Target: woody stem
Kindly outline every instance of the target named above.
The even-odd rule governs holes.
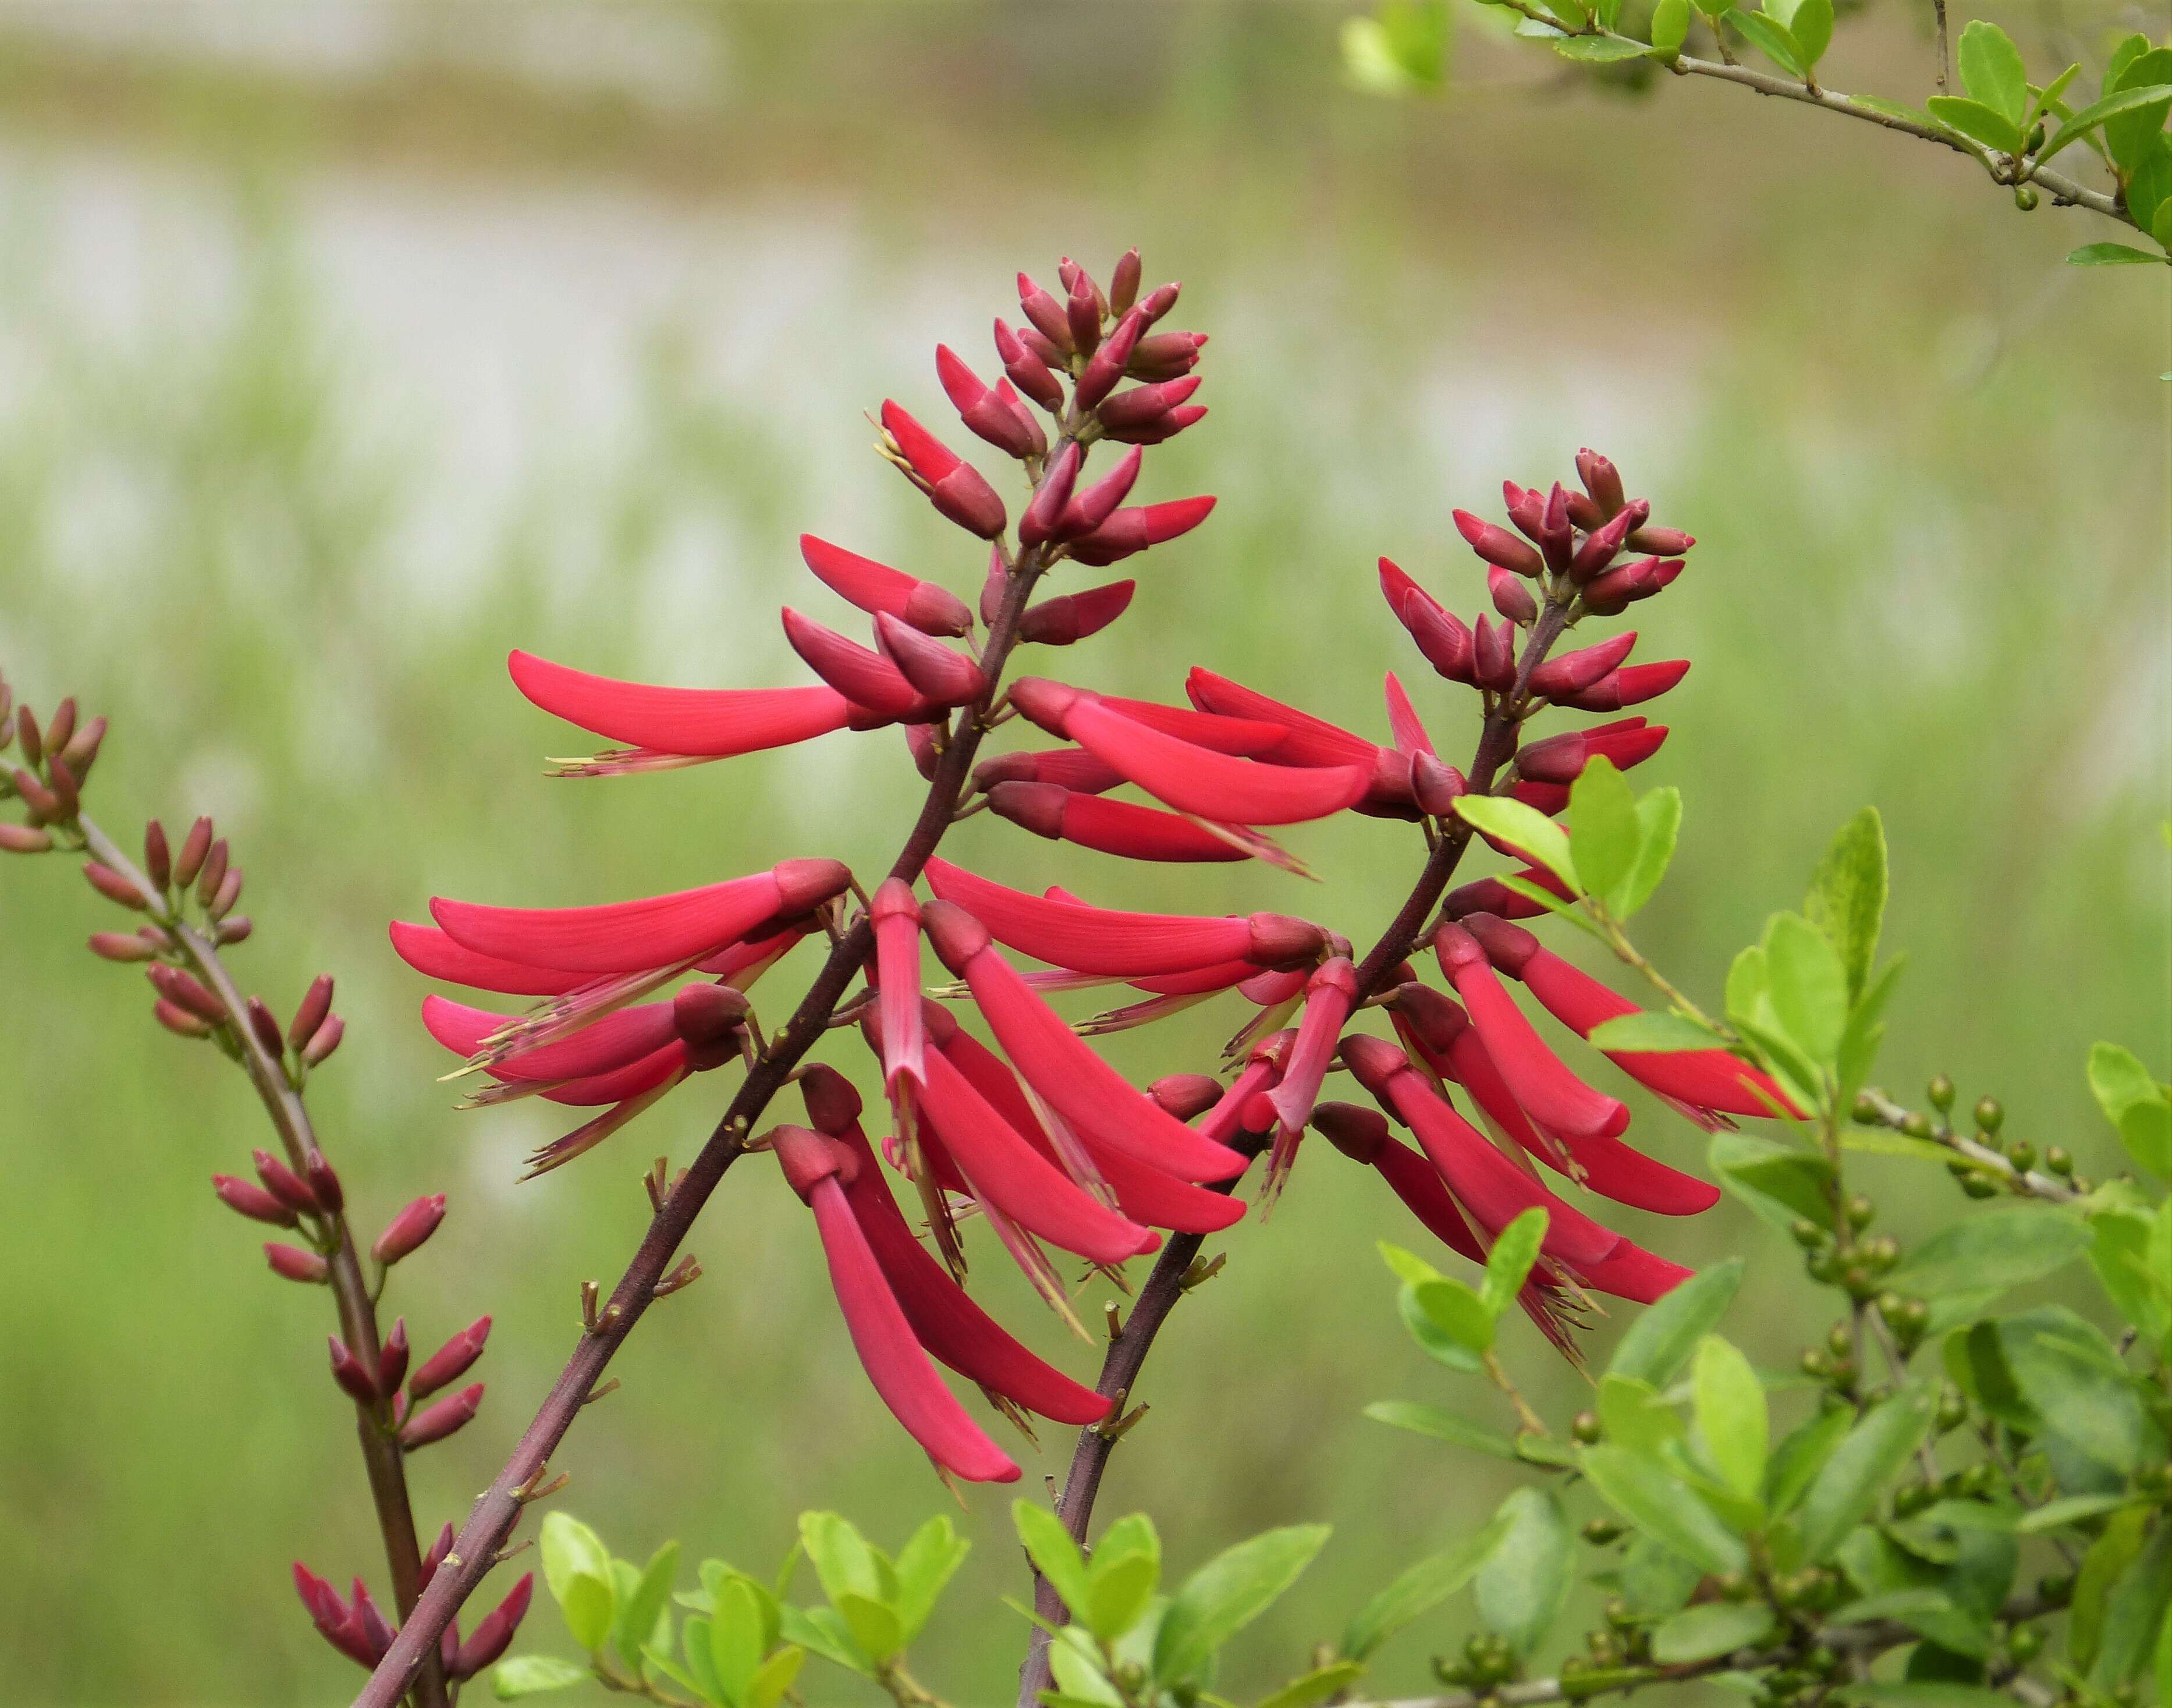
[[[274,1129],[290,1168],[304,1175],[323,1154],[303,1099],[250,1025],[246,1004],[210,939],[183,921],[166,897],[95,822],[80,814],[75,823],[89,855],[121,877],[142,898],[146,910],[173,941],[193,976],[214,995],[224,1012],[223,1029]],[[403,1452],[390,1426],[389,1395],[374,1405],[355,1401],[356,1431],[390,1575],[395,1604],[403,1619],[412,1611],[421,1593],[421,1552],[405,1474]],[[344,1212],[327,1212],[316,1219],[343,1341],[366,1370],[376,1371],[381,1347],[374,1297]],[[445,1708],[449,1700],[439,1657],[433,1645],[414,1683],[419,1708]]]
[[[491,1567],[519,1519],[524,1494],[572,1427],[586,1399],[646,1309],[696,1218],[728,1170],[745,1152],[755,1125],[804,1055],[825,1035],[847,989],[873,950],[873,927],[864,914],[838,937],[798,1005],[755,1061],[712,1133],[653,1219],[593,1330],[585,1332],[503,1469],[474,1505],[454,1547],[352,1707],[393,1708],[452,1619]],[[910,884],[918,878],[954,820],[1031,590],[1052,559],[1046,547],[1020,551],[981,658],[988,685],[978,700],[960,709],[938,760],[918,819],[888,874]]]
[[[1122,1330],[1111,1340],[1096,1392],[1110,1399],[1132,1393],[1153,1342],[1184,1289],[1183,1281],[1203,1242],[1203,1235],[1183,1233],[1167,1241]],[[1459,818],[1444,823],[1417,881],[1396,916],[1357,969],[1353,1012],[1384,986],[1389,975],[1417,946],[1429,915],[1442,897],[1472,834],[1469,824]],[[1497,701],[1482,728],[1467,781],[1471,793],[1486,793],[1514,753],[1530,676],[1569,623],[1568,607],[1550,602],[1536,618],[1518,664],[1514,684]],[[1083,1546],[1105,1468],[1116,1439],[1089,1425],[1081,1431],[1056,1512],[1073,1538]],[[1019,1708],[1033,1708],[1051,1683],[1047,1630],[1036,1625],[1021,1672]],[[1060,1593],[1035,1572],[1035,1611],[1049,1625],[1062,1624],[1067,1612]],[[1235,1143],[1251,1155],[1264,1147],[1265,1139],[1240,1135]],[[1207,1189],[1228,1192],[1237,1184],[1231,1180]]]

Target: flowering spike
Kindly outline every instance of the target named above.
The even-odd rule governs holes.
[[[883,427],[897,446],[916,485],[920,486],[938,513],[968,531],[984,538],[993,538],[1003,532],[1007,519],[1003,502],[977,470],[958,457],[893,400],[885,400],[880,411]]]
[[[508,655],[508,669],[518,689],[536,706],[597,734],[626,744],[634,753],[720,759],[798,743],[846,727],[852,709],[842,696],[826,685],[749,690],[706,690],[658,686],[618,680],[571,669],[516,649]]]
[[[1071,542],[1070,554],[1077,561],[1092,567],[1104,567],[1186,534],[1202,524],[1212,512],[1217,501],[1212,496],[1202,496],[1115,511],[1097,529]]]
[[[455,942],[477,953],[590,973],[632,972],[660,967],[714,951],[745,936],[750,928],[771,918],[804,913],[847,887],[851,873],[835,860],[785,861],[769,871],[681,892],[630,901],[557,910],[494,907],[433,898],[432,916]]]
[[[852,604],[872,615],[887,612],[927,635],[960,636],[972,631],[972,613],[964,602],[938,584],[920,579],[804,533],[798,539],[803,558],[811,573]]]
[[[1073,707],[1067,720],[1067,733],[1133,782],[1176,809],[1226,822],[1259,825],[1294,823],[1322,818],[1354,805],[1365,796],[1372,779],[1368,771],[1356,766],[1309,769],[1255,765],[1188,744],[1124,717],[1105,704],[1083,700]]]
[[[1559,697],[1557,703],[1569,708],[1595,712],[1616,711],[1644,702],[1671,690],[1689,671],[1689,660],[1676,660],[1623,667],[1607,674],[1580,692]]]
[[[1626,1127],[1629,1117],[1626,1107],[1578,1081],[1540,1038],[1503,988],[1476,938],[1460,924],[1447,924],[1436,935],[1433,943],[1443,969],[1465,1004],[1485,1046],[1518,1101],[1536,1122],[1563,1135],[1615,1136]]]
[[[1050,840],[1059,840],[1127,858],[1161,862],[1233,862],[1250,857],[1245,850],[1189,819],[1136,804],[1110,801],[1041,782],[1001,782],[988,790],[988,805],[997,814]]]
[[[1024,642],[1062,646],[1073,644],[1104,629],[1122,615],[1131,602],[1137,583],[1127,579],[1043,600],[1024,613],[1018,636]]]
[[[875,628],[880,649],[930,706],[945,707],[970,703],[987,691],[987,680],[978,663],[886,612],[875,617]]]

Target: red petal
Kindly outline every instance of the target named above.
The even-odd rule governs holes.
[[[1596,1265],[1578,1266],[1582,1280],[1596,1291],[1647,1304],[1655,1302],[1695,1271],[1659,1257],[1625,1238],[1611,1257]]]
[[[519,690],[538,706],[595,733],[642,749],[676,755],[726,757],[797,743],[845,727],[851,709],[840,694],[825,685],[751,690],[706,690],[656,686],[616,680],[567,668],[517,649],[509,655],[508,669]]]
[[[511,995],[540,996],[563,995],[589,980],[588,974],[551,969],[479,954],[460,945],[437,927],[395,921],[390,927],[390,939],[399,957],[414,969],[430,977],[470,988]]]
[[[811,572],[847,601],[868,614],[888,613],[931,635],[963,635],[970,632],[973,623],[970,608],[944,588],[836,545],[809,534],[802,534],[799,542],[803,557]]]
[[[886,1406],[935,1463],[968,1481],[1012,1481],[1020,1475],[1019,1468],[980,1430],[938,1378],[921,1349],[835,1177],[815,1183],[810,1198],[835,1292],[863,1367]]]
[[[926,868],[927,880],[936,896],[965,908],[999,941],[1019,951],[1074,970],[1128,978],[1196,970],[1248,956],[1252,937],[1247,920],[1131,913],[1035,897],[995,884],[937,857]]]
[[[1248,851],[1186,817],[1134,803],[1106,800],[1096,795],[1064,792],[1059,799],[1035,803],[1054,807],[1054,828],[1060,840],[1122,857],[1162,862],[1225,862],[1250,858]],[[1048,785],[1004,784],[990,792],[990,806],[1003,817],[1015,817],[1005,807],[1017,805],[1017,791],[1051,787]]]
[[[632,972],[665,966],[719,949],[777,912],[783,900],[775,872],[766,872],[688,890],[618,903],[558,910],[496,907],[436,898],[429,904],[433,918],[455,942],[479,954],[594,973]]]
[[[1398,750],[1408,755],[1437,751],[1399,679],[1391,671],[1384,676],[1384,690],[1390,724]]]
[[[1028,677],[1015,681],[1010,691],[1012,701],[1026,717],[1051,734],[1067,739],[1068,711],[1082,701],[1099,699],[1134,721],[1216,752],[1254,757],[1277,751],[1288,737],[1283,726],[1270,721],[1232,717],[1121,696],[1105,696],[1047,679]]]
[[[1371,781],[1370,771],[1352,766],[1312,770],[1278,765],[1258,765],[1219,755],[1145,727],[1102,705],[1083,701],[1071,710],[1067,733],[1126,776],[1172,807],[1218,820],[1249,824],[1276,824],[1317,819],[1354,805],[1364,797]]]
[[[1564,1135],[1616,1136],[1627,1126],[1627,1107],[1579,1081],[1543,1041],[1500,983],[1475,939],[1459,925],[1449,925],[1435,938],[1442,966],[1463,1000],[1487,1050],[1521,1106],[1540,1125]]]
[[[511,1055],[492,1064],[492,1072],[503,1079],[570,1080],[616,1072],[673,1041],[676,1036],[670,1003],[648,1003],[617,1010],[601,1018],[567,1039]],[[489,1037],[511,1023],[511,1017],[464,1005],[433,994],[424,999],[422,1012],[426,1029],[436,1041],[464,1057],[477,1054]]]
[[[922,1021],[921,956],[918,909],[909,885],[895,878],[888,879],[876,891],[872,910],[875,942],[885,1088],[895,1097],[897,1080],[901,1077],[925,1085],[925,1036]]]
[[[1188,674],[1185,685],[1188,696],[1201,710],[1225,716],[1261,720],[1283,728],[1288,738],[1272,751],[1275,764],[1300,767],[1374,766],[1379,749],[1376,744],[1202,667],[1194,667]]]
[[[675,1081],[686,1071],[686,1048],[682,1041],[675,1041],[612,1072],[567,1081],[540,1093],[546,1100],[567,1106],[597,1107],[632,1100],[659,1086]]]
[[[900,717],[920,706],[921,696],[895,663],[787,606],[781,614],[788,640],[804,661],[833,689],[855,705],[888,718]]]

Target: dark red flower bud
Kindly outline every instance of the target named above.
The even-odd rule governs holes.
[[[1617,470],[1609,459],[1588,448],[1578,450],[1575,460],[1577,470],[1588,494],[1601,511],[1603,518],[1610,518],[1622,508],[1626,502],[1622,481]]]
[[[250,1027],[258,1043],[276,1062],[283,1057],[285,1045],[280,1028],[275,1016],[260,997],[253,996],[247,999],[246,1010]]]
[[[123,963],[137,963],[151,959],[158,951],[153,945],[134,933],[102,932],[93,934],[88,941],[93,953],[107,960]]]
[[[26,854],[46,852],[54,846],[50,832],[30,826],[0,823],[0,851]]]
[[[1579,693],[1559,697],[1558,703],[1567,707],[1594,712],[1616,711],[1644,702],[1671,690],[1688,673],[1689,660],[1673,660],[1625,667],[1612,672]]]
[[[1051,645],[1070,645],[1098,632],[1121,616],[1132,601],[1137,583],[1127,579],[1040,601],[1024,613],[1018,632],[1020,641]]]
[[[1619,552],[1626,538],[1648,516],[1648,503],[1638,499],[1589,534],[1578,548],[1569,567],[1572,577],[1579,582],[1589,582],[1605,568]]]
[[[1147,1088],[1148,1094],[1175,1120],[1186,1122],[1207,1111],[1218,1102],[1224,1090],[1220,1082],[1208,1074],[1178,1073],[1159,1078]]]
[[[45,749],[40,725],[30,707],[26,704],[18,708],[15,717],[16,738],[24,758],[30,765],[37,766],[43,759]]]
[[[1141,303],[1149,323],[1156,322],[1165,316],[1175,306],[1180,297],[1181,287],[1180,282],[1169,282],[1148,293]],[[1204,335],[1181,335],[1196,337],[1202,345],[1205,341]]]
[[[153,1016],[159,1024],[176,1035],[192,1039],[207,1037],[212,1029],[210,1023],[167,1000],[160,997],[153,1005]]]
[[[252,1161],[261,1181],[272,1195],[297,1211],[313,1214],[321,1212],[322,1206],[306,1182],[288,1165],[265,1150],[252,1151]]]
[[[144,841],[145,871],[153,888],[163,893],[169,888],[172,879],[172,862],[166,836],[160,821],[154,819],[147,823]]]
[[[1473,632],[1473,679],[1478,687],[1504,692],[1513,685],[1515,674],[1514,629],[1506,624],[1496,625],[1481,613]]]
[[[1104,567],[1157,545],[1178,538],[1203,523],[1217,502],[1212,496],[1198,497],[1117,510],[1096,530],[1072,542],[1069,553],[1078,562],[1092,567]]]
[[[1138,385],[1110,397],[1099,406],[1098,414],[1105,427],[1111,431],[1142,426],[1150,423],[1189,400],[1202,382],[1196,374],[1175,380]]]
[[[1142,271],[1139,251],[1134,247],[1121,257],[1113,270],[1108,295],[1110,312],[1121,316],[1134,304],[1142,280]]]
[[[228,1175],[217,1174],[212,1177],[215,1193],[221,1201],[237,1212],[253,1220],[276,1226],[293,1227],[298,1221],[294,1211],[274,1195],[257,1185]]]
[[[345,1023],[341,1017],[335,1014],[329,1017],[301,1051],[301,1060],[304,1066],[312,1068],[320,1066],[338,1047],[344,1036]]]
[[[1662,559],[1646,557],[1599,575],[1584,587],[1581,599],[1586,610],[1596,615],[1614,615],[1629,604],[1656,594],[1678,577],[1685,564],[1680,558]]]
[[[1645,525],[1630,535],[1626,543],[1629,549],[1664,557],[1683,556],[1696,544],[1695,536],[1678,529],[1656,525]]]
[[[78,703],[73,696],[63,698],[56,707],[43,735],[44,746],[49,754],[57,754],[64,750],[77,727]]]
[[[269,1265],[276,1275],[290,1281],[305,1283],[323,1283],[328,1276],[328,1265],[322,1254],[289,1245],[274,1243],[266,1244],[264,1249]]]
[[[284,1044],[298,1050],[309,1040],[327,1018],[334,991],[333,975],[325,974],[318,975],[311,983],[300,1002],[285,1036]],[[270,1046],[275,1055],[278,1053],[279,1046]]]
[[[1528,685],[1532,694],[1557,699],[1587,688],[1615,669],[1634,647],[1637,631],[1632,631],[1616,635],[1594,646],[1550,658],[1534,669]]]
[[[449,1339],[439,1349],[415,1370],[408,1383],[407,1394],[417,1403],[461,1377],[484,1351],[493,1319],[486,1314]]]
[[[58,818],[70,821],[78,815],[80,805],[80,792],[77,780],[62,755],[55,754],[47,760],[47,773],[52,792],[59,804]]]
[[[976,435],[1015,459],[1045,452],[1046,439],[1030,415],[1006,402],[1000,394],[986,385],[948,346],[938,345],[936,354],[938,379],[964,424]]]
[[[1092,357],[1100,343],[1103,299],[1098,288],[1082,270],[1073,267],[1065,307],[1066,321],[1072,347],[1078,353]]]
[[[1036,546],[1060,534],[1083,456],[1076,441],[1066,441],[1048,467],[1019,521],[1020,544],[1029,547]],[[993,622],[992,614],[984,610],[983,620]]]
[[[108,729],[108,719],[98,715],[79,728],[58,756],[59,761],[67,766],[78,784],[87,780]]]
[[[321,1153],[312,1153],[307,1159],[304,1176],[313,1194],[326,1211],[336,1214],[344,1207],[343,1187],[334,1168]]]
[[[1391,1130],[1388,1118],[1379,1110],[1347,1103],[1331,1102],[1317,1104],[1311,1112],[1311,1125],[1345,1155],[1358,1162],[1370,1163],[1390,1141]]]
[[[208,907],[226,878],[230,858],[229,846],[223,837],[212,843],[197,878],[196,894],[200,903]]]
[[[922,696],[894,662],[786,606],[781,613],[783,627],[793,649],[832,688],[854,703],[885,719],[901,717],[922,706]]]
[[[83,867],[84,875],[94,889],[108,900],[131,909],[142,910],[148,905],[142,894],[118,873],[96,861],[89,861]]]
[[[1537,602],[1528,587],[1505,568],[1493,565],[1488,572],[1489,592],[1497,611],[1511,624],[1527,626],[1535,620],[1538,611]]]
[[[985,791],[1003,782],[1035,782],[1054,784],[1071,792],[1099,794],[1116,787],[1125,780],[1104,761],[1079,748],[1066,748],[1040,752],[1013,752],[979,763],[973,772],[974,788]]]
[[[381,1347],[375,1378],[376,1389],[380,1394],[395,1393],[400,1388],[407,1371],[410,1356],[410,1342],[403,1319],[396,1319],[392,1329]]]
[[[164,1000],[205,1021],[216,1023],[223,1020],[226,1012],[216,996],[190,974],[178,968],[156,964],[147,969],[147,977]]]
[[[956,455],[894,401],[886,400],[880,412],[882,426],[896,446],[914,479],[938,512],[968,531],[988,539],[1003,533],[1007,518],[1003,502],[977,470]]]
[[[1445,819],[1453,815],[1454,802],[1468,792],[1467,780],[1458,768],[1443,762],[1431,752],[1419,751],[1411,756],[1411,781],[1413,798],[1419,809],[1432,817]]]
[[[1129,445],[1148,446],[1163,443],[1206,417],[1208,411],[1204,406],[1187,405],[1176,406],[1148,422],[1137,425],[1106,427],[1106,437],[1112,441]]]
[[[449,1677],[459,1682],[472,1678],[502,1657],[509,1646],[528,1610],[532,1597],[533,1573],[524,1574],[498,1607],[480,1621],[465,1641],[460,1644],[446,1669]]]
[[[1127,370],[1129,377],[1145,381],[1155,382],[1180,378],[1197,365],[1200,352],[1207,341],[1207,335],[1187,332],[1151,333],[1141,338],[1133,350]],[[1140,306],[1152,317],[1153,296]]]
[[[1419,589],[1406,596],[1397,615],[1428,663],[1444,679],[1469,685],[1475,681],[1475,651],[1472,633],[1454,614],[1447,611]]]
[[[902,726],[908,746],[918,772],[926,780],[933,781],[941,756],[937,740],[938,726],[929,723],[910,723]]]
[[[1573,560],[1574,546],[1574,528],[1567,513],[1567,491],[1558,481],[1550,490],[1540,513],[1538,543],[1549,567],[1557,571],[1566,569]]]
[[[1060,411],[1063,403],[1063,389],[1050,366],[1039,354],[1030,349],[1000,317],[994,323],[994,343],[1008,378],[1026,395],[1051,412]]]
[[[884,611],[875,616],[875,630],[879,649],[929,705],[944,707],[966,704],[981,697],[987,690],[987,677],[976,662]]]
[[[1089,486],[1076,491],[1062,511],[1056,529],[1059,537],[1068,539],[1091,533],[1110,518],[1136,482],[1142,465],[1142,453],[1137,448],[1128,448],[1110,472]]]
[[[1066,357],[1072,352],[1072,331],[1065,305],[1022,271],[1018,276],[1017,285],[1021,309],[1044,339]]]
[[[381,1265],[390,1265],[412,1253],[432,1236],[444,1218],[447,1200],[444,1194],[435,1194],[416,1198],[397,1212],[371,1246],[372,1256]]]
[[[443,1440],[466,1425],[476,1415],[484,1393],[484,1384],[476,1383],[432,1405],[411,1418],[398,1432],[401,1447],[411,1451]]]
[[[1134,351],[1148,324],[1142,310],[1135,309],[1125,315],[1087,363],[1074,388],[1074,400],[1080,409],[1092,409],[1103,403],[1123,376]]]
[[[41,824],[60,820],[65,817],[60,798],[27,768],[19,767],[12,771],[10,779],[15,791],[24,802],[35,824]],[[98,886],[98,878],[90,880]]]
[[[1512,891],[1497,878],[1488,878],[1460,886],[1448,895],[1443,904],[1443,916],[1456,921],[1475,913],[1487,913],[1510,919],[1539,916],[1546,910],[1538,903]],[[1573,900],[1563,881],[1540,867],[1527,867],[1513,875],[1567,901]]]
[[[174,863],[173,879],[176,888],[185,889],[195,881],[208,856],[213,836],[213,822],[209,817],[200,817],[192,825]]]
[[[244,885],[244,873],[239,867],[230,867],[224,874],[216,893],[205,910],[214,921],[223,919],[239,900]]]
[[[1246,851],[1189,819],[1142,805],[1104,800],[1098,796],[1072,792],[1052,783],[1033,781],[998,782],[988,790],[988,807],[999,816],[1048,840],[1062,840],[1124,857],[1162,862],[1232,862],[1250,857]]]
[[[1468,512],[1459,509],[1452,512],[1455,526],[1476,554],[1486,561],[1525,577],[1536,577],[1544,567],[1540,554],[1522,540]]]
[[[991,546],[988,564],[978,599],[978,609],[982,624],[992,626],[999,613],[1008,588],[1009,569],[1004,560],[1002,546],[998,544]]]

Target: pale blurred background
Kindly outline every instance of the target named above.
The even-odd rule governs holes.
[[[1380,671],[1400,667],[1457,748],[1472,715],[1414,660],[1372,585],[1383,551],[1469,612],[1484,586],[1448,512],[1496,508],[1501,476],[1547,482],[1594,443],[1701,545],[1674,592],[1637,612],[1642,657],[1696,659],[1648,777],[1685,791],[1681,855],[1642,933],[1676,978],[1707,995],[1850,812],[1878,803],[1895,845],[1889,944],[1910,958],[1884,1077],[1907,1092],[1938,1068],[2108,1172],[2080,1064],[2099,1035],[2168,1061],[2167,293],[2159,271],[2063,268],[2067,248],[2115,234],[2082,212],[2019,213],[1958,158],[1738,91],[1664,80],[1643,100],[1602,91],[1466,18],[1448,99],[1381,102],[1342,84],[1336,4],[1019,3],[997,5],[61,5],[0,8],[0,667],[41,710],[71,690],[115,720],[91,798],[111,827],[215,811],[250,876],[239,975],[285,1012],[317,969],[336,970],[349,1039],[311,1097],[366,1227],[418,1191],[450,1193],[451,1218],[389,1295],[422,1345],[492,1312],[481,1418],[414,1467],[425,1528],[462,1513],[540,1397],[576,1332],[579,1280],[615,1277],[646,1216],[637,1172],[699,1142],[723,1088],[690,1088],[575,1168],[516,1188],[535,1106],[457,1116],[384,928],[435,892],[542,905],[671,889],[802,852],[885,865],[918,787],[894,733],[624,782],[546,782],[540,755],[587,749],[510,690],[508,645],[648,679],[731,685],[801,679],[773,615],[786,599],[836,620],[792,546],[806,528],[971,591],[977,555],[869,454],[866,411],[889,395],[943,422],[929,352],[947,340],[981,364],[1013,272],[1143,247],[1148,278],[1185,282],[1177,323],[1208,330],[1207,423],[1149,459],[1147,496],[1221,495],[1204,531],[1137,562],[1139,602],[1117,630],[1045,668],[1173,698],[1185,665],[1210,663],[1377,734]],[[336,1700],[360,1678],[309,1630],[287,1565],[384,1582],[345,1405],[323,1373],[324,1300],[267,1278],[253,1236],[207,1188],[261,1140],[257,1109],[223,1061],[157,1031],[136,978],[83,952],[104,910],[61,861],[0,865],[0,1695],[14,1701],[263,1704]],[[1372,1242],[1422,1234],[1324,1146],[1164,1337],[1102,1510],[1152,1509],[1180,1567],[1267,1523],[1330,1519],[1337,1540],[1243,1653],[1233,1690],[1286,1676],[1374,1586],[1498,1501],[1501,1469],[1362,1421],[1375,1397],[1465,1401],[1403,1338]],[[632,1555],[667,1537],[766,1571],[805,1506],[835,1506],[890,1542],[949,1500],[865,1387],[823,1285],[809,1220],[766,1166],[735,1172],[692,1239],[707,1278],[650,1317],[616,1367],[626,1384],[567,1444],[567,1505]],[[992,874],[1153,905],[1312,911],[1366,941],[1421,857],[1408,828],[1358,819],[1294,835],[1324,886],[1261,870],[1141,873],[977,818],[955,847]],[[963,1702],[1006,1700],[1024,1632],[1003,1496],[979,1493],[961,1520],[980,1545],[917,1669]],[[1791,1254],[1730,1203],[1696,1224],[1633,1230],[1684,1259],[1752,1254],[1736,1335],[1774,1362],[1814,1334]],[[1929,56],[1913,9],[1891,3],[1847,31],[1825,67],[1835,86],[1921,97]],[[2098,53],[2126,11],[2013,8],[1999,14],[2030,54]],[[1232,1014],[1217,1007],[1117,1046],[1138,1076],[1204,1066]],[[987,1249],[980,1283],[1044,1350],[1091,1371]],[[1462,1609],[1389,1652],[1374,1682],[1407,1690],[1462,1633]],[[1902,1176],[1883,1225],[1921,1227],[1951,1188]],[[1521,1335],[1513,1361],[1553,1401],[1578,1381]],[[1647,1106],[1643,1141],[1696,1167],[1696,1135]],[[522,1646],[567,1649],[547,1608]],[[1062,1430],[1027,1474],[1062,1469]]]

